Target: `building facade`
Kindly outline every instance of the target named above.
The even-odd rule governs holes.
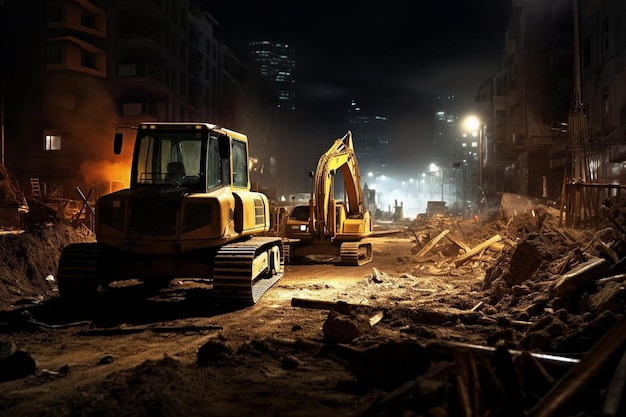
[[[505,37],[505,47],[501,68],[480,86],[477,96],[477,104],[485,125],[485,186],[490,193],[511,192],[558,202],[566,185],[579,181],[603,186],[623,184],[625,175],[626,145],[626,43],[625,37],[626,5],[618,0],[554,0],[543,2],[519,0],[514,3],[512,16]]]
[[[2,66],[3,142],[6,146],[6,165],[12,177],[20,180],[24,189],[31,177],[41,182],[44,194],[76,199],[75,188],[94,191],[93,198],[128,184],[132,141],[127,140],[121,156],[113,155],[112,140],[118,127],[134,126],[143,121],[207,121],[247,133],[252,132],[250,151],[266,167],[275,160],[268,135],[254,133],[263,132],[269,118],[262,110],[268,107],[259,103],[267,99],[260,80],[250,68],[249,62],[234,53],[221,37],[219,24],[210,13],[207,2],[199,0],[141,0],[130,2],[119,0],[34,0],[29,2],[5,1],[0,7],[4,56],[11,57],[10,64]],[[272,171],[271,166],[263,171],[266,178]],[[130,138],[133,132],[121,129]],[[6,42],[14,37],[20,42]]]
[[[346,125],[353,135],[355,139],[355,152],[357,156],[361,172],[365,173],[372,172],[375,176],[387,172],[391,162],[391,144],[389,120],[385,116],[367,111],[357,104],[356,100],[352,100],[347,112],[347,120]]]

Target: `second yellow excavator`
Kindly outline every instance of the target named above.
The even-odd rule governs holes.
[[[313,177],[313,193],[308,205],[294,206],[290,212],[285,225],[284,263],[292,263],[300,261],[309,255],[338,255],[342,264],[351,265],[362,265],[372,261],[372,244],[363,240],[372,234],[372,222],[370,213],[365,208],[362,190],[360,183],[360,174],[352,139],[352,134],[349,130],[343,138],[336,139],[331,147],[319,159],[316,171],[309,174]],[[343,176],[345,201],[335,200],[334,180],[337,172]]]

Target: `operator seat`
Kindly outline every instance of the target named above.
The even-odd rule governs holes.
[[[185,168],[182,162],[170,162],[167,166],[167,172],[165,178],[166,181],[170,182],[174,182],[178,184],[181,184],[185,175]]]

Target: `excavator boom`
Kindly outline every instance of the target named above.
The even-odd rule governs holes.
[[[344,264],[360,265],[371,261],[372,253],[371,244],[361,241],[372,233],[372,225],[370,213],[365,209],[363,195],[360,183],[360,173],[352,138],[352,134],[349,130],[343,137],[335,140],[331,146],[320,158],[313,176],[314,193],[309,205],[309,217],[306,222],[302,219],[303,207],[296,205],[287,221],[286,234],[287,239],[297,239],[299,242],[285,245],[286,262],[312,254],[332,254],[338,251]],[[334,184],[338,173],[342,175],[345,197],[345,201],[336,201],[334,193]]]

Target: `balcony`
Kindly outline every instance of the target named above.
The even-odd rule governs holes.
[[[97,37],[102,39],[106,38],[106,14],[100,9],[90,2],[85,0],[76,0],[74,1],[65,1],[62,6],[58,4],[49,4],[46,11],[46,25],[47,29],[52,30],[57,34],[69,34],[80,37],[80,34],[85,34]]]
[[[169,54],[168,49],[168,44],[167,33],[157,28],[145,28],[137,26],[132,28],[124,27],[120,28],[118,36],[119,36],[118,43],[120,51],[124,51],[127,56],[142,57],[150,56],[154,59],[155,55],[162,58],[167,58]]]
[[[47,44],[48,60],[46,66],[46,70],[71,70],[103,78],[106,78],[106,55],[104,51],[97,48],[92,45],[74,37],[63,37],[61,38],[52,38],[46,40]]]
[[[170,94],[169,85],[169,71],[167,65],[136,63],[130,63],[128,64],[119,64],[117,68],[117,79],[116,83],[124,94],[145,94],[151,92],[157,97]]]

